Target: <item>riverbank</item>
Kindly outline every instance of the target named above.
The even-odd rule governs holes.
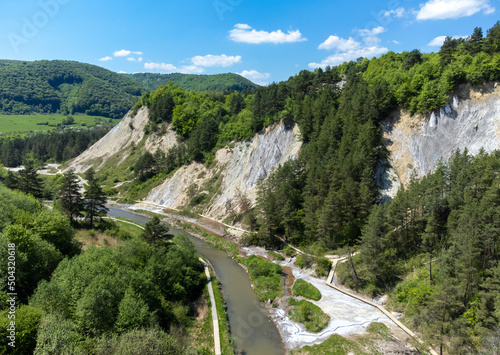
[[[291,273],[288,278],[293,280],[298,279],[303,279],[314,285],[322,294],[321,300],[311,302],[323,310],[331,319],[327,327],[318,333],[313,333],[306,331],[303,325],[292,321],[288,315],[287,299],[290,295],[285,286],[284,296],[279,300],[277,307],[268,302],[264,302],[270,318],[277,326],[287,353],[303,347],[322,343],[334,334],[346,337],[357,337],[366,335],[369,325],[376,322],[385,324],[390,331],[392,343],[397,343],[388,346],[394,346],[400,349],[404,348],[411,351],[411,339],[386,316],[377,309],[361,301],[355,299],[327,286],[324,279],[315,277],[313,270],[303,270],[295,265],[295,257],[288,257],[283,260],[275,260],[286,272]],[[172,225],[205,241],[204,237],[198,233],[194,233],[191,229],[184,228],[186,223],[223,238],[228,236],[229,230],[221,224],[217,225],[216,221],[197,219],[176,214],[172,211],[165,212],[162,207],[148,204],[140,204],[132,206],[117,203],[114,207],[135,211],[141,210],[161,215]],[[270,259],[267,251],[262,248],[253,247],[239,247],[239,254],[244,256],[255,255]]]
[[[249,355],[272,354],[285,354],[285,347],[277,328],[264,307],[259,301],[251,286],[250,280],[242,267],[234,258],[224,251],[207,243],[209,238],[206,231],[193,232],[191,224],[186,224],[193,219],[184,217],[176,219],[157,209],[144,210],[144,206],[132,206],[111,203],[109,208],[115,212],[124,213],[129,216],[118,215],[133,220],[137,217],[142,218],[151,218],[151,214],[163,216],[162,220],[166,222],[172,222],[173,226],[170,232],[174,234],[183,232],[189,235],[194,246],[200,255],[211,263],[214,271],[223,287],[223,292],[227,307],[227,317],[230,326],[231,338],[235,339],[236,353],[242,352]],[[223,240],[222,238],[214,237],[213,238]]]

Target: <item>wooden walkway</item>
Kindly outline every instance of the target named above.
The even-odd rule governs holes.
[[[333,283],[334,275],[336,265],[337,264],[333,265],[331,270],[326,281],[326,285],[346,295],[361,301],[365,303],[378,309],[392,321],[407,334],[421,345],[423,342],[416,334],[403,324],[382,306],[361,297],[345,289],[341,288],[337,286]],[[427,349],[431,355],[438,355],[438,353],[431,348]]]

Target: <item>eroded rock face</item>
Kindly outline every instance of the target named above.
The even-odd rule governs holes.
[[[273,168],[297,156],[302,144],[299,139],[299,130],[297,125],[287,125],[284,121],[268,127],[263,131],[255,135],[249,142],[236,142],[232,148],[227,147],[218,151],[212,168],[208,169],[203,165],[195,163],[180,168],[172,177],[167,179],[163,184],[153,189],[145,201],[172,208],[176,208],[186,205],[189,201],[188,191],[193,184],[197,192],[202,193],[210,188],[216,188],[218,192],[211,199],[205,214],[216,219],[223,219],[227,214],[228,201],[234,201],[239,190],[254,203],[256,196],[256,186],[259,180],[267,177]]]
[[[97,170],[106,164],[111,157],[119,156],[121,163],[129,154],[128,148],[135,144],[139,143],[144,137],[144,129],[149,121],[148,117],[150,112],[145,107],[139,110],[133,118],[130,112],[121,120],[119,124],[112,129],[102,138],[92,146],[72,161],[66,170],[74,169],[76,173],[82,173],[92,166]]]
[[[385,143],[391,153],[391,163],[400,179],[406,185],[409,181],[413,169],[419,178],[434,170],[440,158],[446,163],[454,152],[459,148],[462,152],[466,147],[471,155],[476,155],[482,147],[488,153],[500,148],[500,86],[496,83],[490,83],[480,87],[463,86],[452,95],[447,105],[438,111],[424,116],[418,115],[412,116],[402,110],[393,113],[389,119],[383,124]]]

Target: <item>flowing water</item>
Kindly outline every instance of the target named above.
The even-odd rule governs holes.
[[[242,354],[254,355],[265,355],[284,354],[284,350],[280,335],[275,325],[270,319],[266,310],[261,304],[251,286],[249,277],[243,269],[230,257],[223,251],[213,247],[199,239],[187,234],[199,254],[210,262],[214,269],[216,274],[222,285],[224,299],[227,305],[227,313],[232,337],[235,341],[237,351]],[[109,216],[126,218],[136,223],[146,224],[150,218],[116,208],[109,208]],[[174,235],[179,233],[188,234],[183,231],[171,228],[170,233]]]

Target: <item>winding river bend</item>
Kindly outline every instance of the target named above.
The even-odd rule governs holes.
[[[199,254],[210,261],[223,287],[225,301],[227,305],[227,313],[230,327],[231,335],[235,341],[237,352],[248,355],[273,355],[284,354],[285,352],[279,333],[275,325],[270,319],[266,310],[261,304],[251,286],[249,277],[241,267],[223,251],[215,248],[181,230],[170,228],[170,232],[175,235],[180,233],[187,234]],[[121,217],[143,225],[150,221],[150,218],[119,209],[110,207],[108,215],[115,217]]]

